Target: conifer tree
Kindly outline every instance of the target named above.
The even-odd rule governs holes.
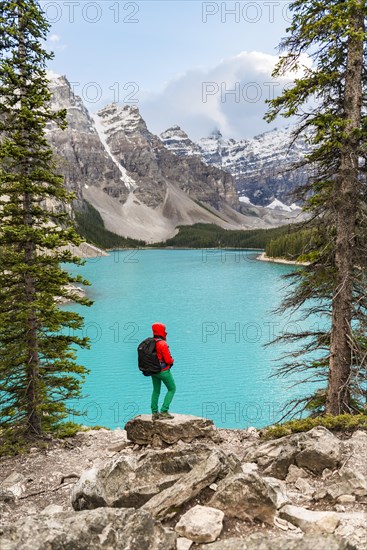
[[[319,315],[319,328],[299,334],[288,334],[284,336],[289,342],[304,338],[303,345],[279,371],[283,375],[302,372],[306,380],[323,381],[327,392],[318,392],[317,399],[304,399],[320,410],[334,415],[357,410],[366,398],[367,268],[367,188],[366,184],[367,136],[367,46],[366,27],[367,7],[366,0],[294,0],[291,5],[293,17],[287,36],[281,43],[282,55],[274,73],[275,77],[297,70],[303,72],[281,96],[271,101],[266,118],[270,122],[279,114],[288,117],[298,116],[299,122],[294,138],[307,135],[313,151],[305,158],[305,164],[311,165],[313,174],[308,183],[299,190],[298,197],[305,201],[305,210],[310,213],[310,224],[313,228],[312,237],[301,259],[311,261],[310,266],[292,275],[295,289],[282,304],[281,310],[305,308],[306,315]],[[312,60],[312,66],[304,66],[305,54]],[[320,315],[329,320],[322,324]]]
[[[64,111],[52,112],[45,64],[53,57],[43,49],[49,26],[36,0],[2,0],[0,8],[0,261],[0,425],[3,433],[38,437],[53,430],[71,412],[67,401],[80,395],[82,379],[88,370],[75,362],[75,346],[88,346],[87,338],[76,336],[74,332],[82,327],[83,319],[78,314],[58,308],[56,297],[72,298],[79,303],[90,305],[89,300],[77,298],[70,289],[70,283],[77,282],[88,284],[80,276],[72,277],[60,265],[65,262],[82,263],[72,252],[72,245],[78,245],[81,241],[72,224],[67,210],[72,197],[64,186],[63,176],[58,175],[54,165],[52,152],[46,138],[47,125],[56,124],[62,128],[66,126]]]

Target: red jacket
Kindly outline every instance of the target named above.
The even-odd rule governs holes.
[[[170,352],[169,347],[165,339],[166,339],[167,334],[165,325],[160,323],[155,323],[152,325],[153,335],[156,339],[156,348],[158,360],[166,365],[162,370],[163,371],[170,369],[174,362]],[[164,339],[158,339],[162,337]]]

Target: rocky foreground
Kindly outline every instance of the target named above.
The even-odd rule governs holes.
[[[269,441],[262,441],[256,429],[238,430],[215,429],[210,420],[177,414],[174,419],[152,422],[150,416],[141,415],[128,422],[125,429],[79,432],[75,437],[50,443],[46,450],[31,449],[31,454],[5,459],[0,466],[0,550],[61,550],[113,549],[130,550],[186,550],[190,549],[223,550],[364,550],[367,546],[367,433],[359,430],[352,435],[335,435],[323,427]]]

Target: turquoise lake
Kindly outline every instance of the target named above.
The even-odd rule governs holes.
[[[74,404],[75,408],[82,412],[81,416],[69,419],[88,425],[102,425],[112,429],[123,426],[130,417],[143,413],[150,413],[151,380],[141,374],[137,367],[137,344],[151,334],[151,323],[162,322],[166,324],[170,349],[175,361],[172,371],[177,385],[177,391],[171,406],[171,412],[199,415],[212,419],[218,427],[241,428],[248,426],[264,427],[280,418],[280,411],[285,402],[305,390],[300,387],[290,388],[290,381],[269,377],[276,365],[275,360],[285,351],[284,344],[264,347],[273,337],[290,328],[290,324],[296,322],[288,316],[279,317],[271,313],[284,295],[286,282],[280,277],[293,270],[292,266],[256,261],[257,251],[199,250],[167,250],[112,251],[109,256],[90,259],[76,271],[90,280],[92,286],[88,288],[88,295],[95,301],[91,309],[72,304],[65,307],[81,313],[85,318],[84,334],[91,338],[91,350],[78,350],[78,360],[91,370],[83,387],[85,397]]]

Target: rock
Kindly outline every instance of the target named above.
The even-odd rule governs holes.
[[[114,444],[109,446],[107,449],[112,452],[119,452],[123,450],[127,447],[127,441],[123,440],[124,441],[119,441],[114,443]]]
[[[354,549],[363,550],[367,549],[367,513],[353,512],[351,513],[343,513],[337,514],[340,516],[341,520],[340,524],[334,533],[340,537]]]
[[[219,486],[215,483],[212,483],[209,487],[211,490],[216,491],[217,491],[218,487]]]
[[[314,428],[307,432],[299,435],[299,442],[300,452],[297,452],[295,457],[296,465],[302,468],[306,468],[316,474],[321,474],[325,468],[334,469],[339,465],[341,457],[340,440],[324,427],[319,426]]]
[[[346,462],[345,466],[355,472],[358,472],[367,478],[367,431],[358,430],[348,440],[343,442],[343,453],[346,459]]]
[[[246,475],[241,473],[228,476],[219,483],[217,491],[210,500],[208,504],[223,511],[229,517],[235,517],[239,519],[248,520],[258,519],[272,525],[277,508],[275,503],[274,492],[276,492],[273,486],[268,483],[257,474],[253,473]]]
[[[322,479],[325,480],[332,476],[333,474],[332,470],[325,468],[322,473],[321,476]]]
[[[127,509],[103,508],[103,509],[79,512],[65,512],[51,516],[45,515],[40,515],[20,520],[9,527],[2,528],[0,535],[0,547],[7,550],[55,550],[62,549],[85,550],[176,550],[176,534],[172,531],[167,530],[158,522],[153,520],[148,514],[141,510]]]
[[[342,495],[336,498],[337,502],[342,504],[353,503],[356,501],[356,497],[354,495],[350,495],[346,494],[347,495]]]
[[[276,516],[274,518],[274,525],[285,531],[287,531],[289,527],[290,523]]]
[[[161,438],[158,434],[154,434],[152,438],[151,443],[152,448],[157,449],[161,448],[163,443],[163,442]]]
[[[220,510],[206,506],[196,505],[182,516],[175,529],[178,534],[198,543],[209,542],[214,542],[219,536],[223,528],[223,523],[224,513]]]
[[[302,478],[300,478],[296,481],[295,486],[302,494],[311,496],[315,491],[313,487],[304,479]]]
[[[0,503],[6,503],[8,504],[14,502],[15,498],[15,496],[13,492],[0,486]]]
[[[287,491],[285,483],[281,481],[276,478],[268,477],[264,477],[263,479],[268,486],[268,493],[272,501],[278,510],[279,509],[290,501],[287,495]]]
[[[14,496],[17,497],[21,496],[25,489],[26,477],[22,474],[14,472],[8,476],[2,483],[2,488],[13,493]]]
[[[92,509],[103,506],[124,507],[134,507],[139,508],[155,495],[171,486],[181,477],[197,465],[202,464],[212,451],[205,447],[199,447],[194,453],[189,449],[168,449],[160,451],[149,450],[143,455],[132,455],[128,452],[123,453],[114,459],[105,462],[103,466],[90,469],[83,472],[79,480],[74,486],[72,492],[72,505],[75,510]]]
[[[319,474],[326,468],[334,469],[339,465],[341,457],[340,441],[330,432],[325,428],[320,426],[314,428],[307,432],[298,434],[294,434],[264,443],[258,446],[246,459],[257,463],[263,470],[266,475],[270,475],[283,479],[287,477],[289,466],[294,465],[309,470],[314,473]]]
[[[339,514],[334,512],[320,511],[312,511],[305,508],[290,505],[286,505],[279,512],[281,518],[285,519],[290,522],[299,527],[306,533],[333,533],[340,522]]]
[[[84,289],[73,284],[68,284],[64,285],[64,290],[68,292],[68,296],[55,296],[55,302],[59,304],[64,305],[75,301],[79,298],[85,298],[86,296],[86,292]]]
[[[312,534],[303,536],[302,538],[293,536],[286,536],[286,535],[274,537],[267,534],[257,533],[249,536],[245,539],[235,538],[214,542],[216,543],[201,546],[201,550],[354,550],[349,544],[333,535],[329,535],[325,536]]]
[[[274,521],[274,525],[284,531],[288,531],[288,530],[294,533],[302,534],[302,530],[297,527],[291,523],[277,516],[275,516]]]
[[[221,473],[228,471],[227,456],[218,451],[213,451],[206,460],[202,460],[188,473],[183,476],[172,486],[162,491],[147,502],[142,508],[147,511],[155,518],[159,519],[173,517],[177,514],[181,505],[187,502],[216,480]]]
[[[289,483],[295,483],[298,479],[302,478],[306,478],[308,474],[301,468],[295,465],[291,464],[288,470],[288,474],[286,478],[286,482]]]
[[[338,512],[344,512],[346,511],[345,506],[344,506],[340,504],[336,504],[334,507],[335,511]]]
[[[191,547],[193,543],[193,541],[183,537],[179,537],[177,540],[177,550],[190,550]]]
[[[211,420],[189,415],[180,415],[176,414],[173,419],[161,420],[154,422],[152,420],[151,415],[140,415],[130,420],[125,427],[128,439],[140,445],[144,445],[152,443],[153,437],[157,435],[165,442],[172,445],[180,440],[190,442],[197,438],[204,437],[214,438],[215,430],[214,425]]]
[[[255,463],[247,463],[247,462],[242,464],[242,470],[244,474],[248,474],[250,473],[257,472],[258,474],[258,465]]]
[[[43,515],[52,515],[57,514],[63,512],[63,507],[59,505],[51,504],[50,504],[40,512]]]
[[[285,479],[290,465],[294,464],[296,451],[296,436],[298,439],[298,434],[295,436],[287,436],[274,440],[269,441],[261,444],[246,456],[247,461],[257,463],[259,467],[263,469],[266,474],[272,476],[277,477],[281,479]]]
[[[362,497],[367,496],[367,480],[365,476],[357,470],[353,470],[348,467],[343,467],[336,474],[329,479],[325,486],[326,495],[334,500],[343,495],[353,495],[357,497]]]
[[[260,438],[260,435],[258,430],[254,427],[249,427],[245,430],[246,432],[246,434],[250,437]]]

